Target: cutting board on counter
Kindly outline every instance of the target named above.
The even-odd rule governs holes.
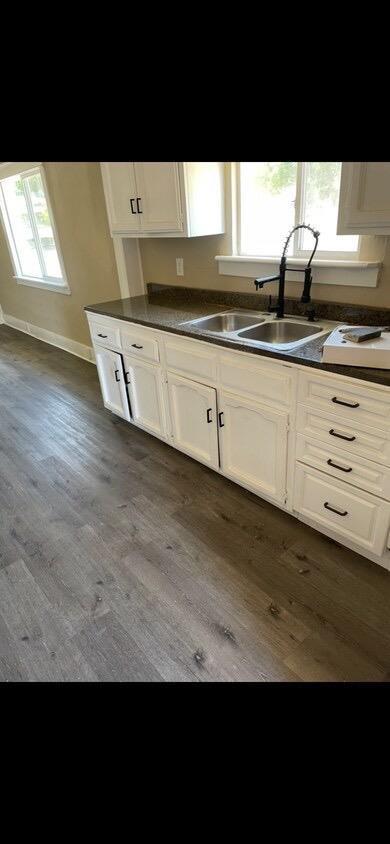
[[[390,331],[383,331],[381,335],[374,339],[359,343],[346,340],[342,332],[346,329],[350,329],[360,326],[341,325],[335,329],[325,341],[323,346],[322,359],[324,363],[334,363],[343,365],[386,369],[390,369]]]

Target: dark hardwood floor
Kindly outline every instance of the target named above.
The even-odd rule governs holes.
[[[113,416],[102,407],[95,366],[5,326],[0,326],[0,680],[5,681],[381,681],[390,677],[390,576],[385,570],[342,547],[156,439]]]

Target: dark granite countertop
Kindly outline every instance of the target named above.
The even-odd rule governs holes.
[[[234,304],[219,303],[215,301],[199,301],[196,296],[190,297],[179,290],[173,292],[171,288],[165,292],[151,292],[147,295],[101,303],[84,307],[86,311],[99,315],[103,315],[130,322],[209,342],[209,343],[246,352],[255,355],[312,367],[337,374],[383,385],[390,386],[390,370],[327,364],[322,362],[322,345],[328,334],[320,337],[290,351],[278,352],[249,345],[242,340],[213,335],[206,331],[202,330],[200,326],[180,325],[180,323],[231,309]],[[264,310],[264,303],[256,299],[250,306],[258,311]],[[238,293],[234,306],[249,308],[249,304],[240,304]],[[344,319],[340,314],[339,323],[350,321]],[[338,318],[333,313],[331,319]],[[224,299],[224,293],[219,298]]]

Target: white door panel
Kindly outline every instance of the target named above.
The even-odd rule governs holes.
[[[137,212],[137,206],[136,202],[137,194],[134,166],[134,162],[106,162],[102,164],[102,170],[103,182],[109,218],[112,232],[117,232],[136,231],[140,229],[140,216]]]
[[[180,191],[177,162],[135,162],[135,169],[140,226],[143,231],[179,231],[183,231],[183,225],[181,213]]]
[[[174,445],[202,462],[215,468],[219,468],[216,394],[216,390],[181,377],[168,374],[168,388],[171,420],[173,431]]]
[[[97,369],[99,378],[105,407],[111,411],[129,421],[130,417],[127,395],[124,378],[121,355],[112,351],[95,347],[95,353]]]
[[[129,392],[132,422],[157,436],[165,436],[164,412],[163,407],[161,373],[161,368],[129,356],[123,357],[127,387]]]
[[[286,487],[287,430],[288,418],[287,414],[221,391],[219,398],[219,411],[222,412],[219,437],[221,454],[221,465],[224,474],[242,484],[279,501],[284,498]]]

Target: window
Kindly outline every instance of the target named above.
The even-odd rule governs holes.
[[[240,162],[237,168],[238,188],[238,251],[240,255],[280,257],[288,232],[298,223],[308,223],[321,232],[316,257],[353,260],[358,258],[359,236],[351,235],[340,235],[336,234],[341,172],[341,162]],[[309,232],[300,229],[290,242],[289,255],[298,258],[304,258],[310,254],[314,242]]]
[[[40,166],[14,173],[15,165],[5,164],[0,170],[0,204],[5,231],[7,236],[17,282],[64,292],[69,292],[60,254],[52,215],[47,194],[43,171]]]

